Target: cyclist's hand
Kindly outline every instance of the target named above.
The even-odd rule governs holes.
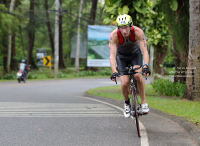
[[[117,72],[115,72],[111,75],[113,76],[110,76],[110,78],[112,81],[116,81],[118,79],[118,75],[119,76]]]
[[[148,67],[144,66],[142,70],[142,71],[147,78],[150,74],[151,76],[151,72]]]

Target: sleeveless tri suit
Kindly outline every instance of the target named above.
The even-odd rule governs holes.
[[[127,41],[124,39],[119,29],[116,29],[118,37],[117,52],[116,59],[118,71],[120,75],[126,75],[125,67],[127,67],[130,63],[133,67],[134,65],[138,65],[142,66],[142,54],[140,49],[140,45],[138,41],[135,40],[134,26],[132,26],[130,34],[130,36]]]

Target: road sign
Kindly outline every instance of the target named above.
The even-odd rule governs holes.
[[[45,56],[44,59],[44,66],[51,66],[51,56]]]

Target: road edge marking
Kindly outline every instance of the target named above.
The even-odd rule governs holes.
[[[142,121],[139,121],[140,125],[141,139],[140,137],[141,141],[141,146],[149,146],[148,137],[146,130],[146,129],[142,123],[140,122]],[[104,102],[100,100],[94,99],[90,97],[82,96],[76,96],[79,97],[84,98],[98,102],[111,106],[123,112],[123,109],[115,105],[105,102]]]

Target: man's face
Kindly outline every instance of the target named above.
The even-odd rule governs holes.
[[[124,25],[126,26],[120,26],[119,28],[121,33],[124,38],[125,38],[129,37],[130,33],[130,26],[128,25]]]

